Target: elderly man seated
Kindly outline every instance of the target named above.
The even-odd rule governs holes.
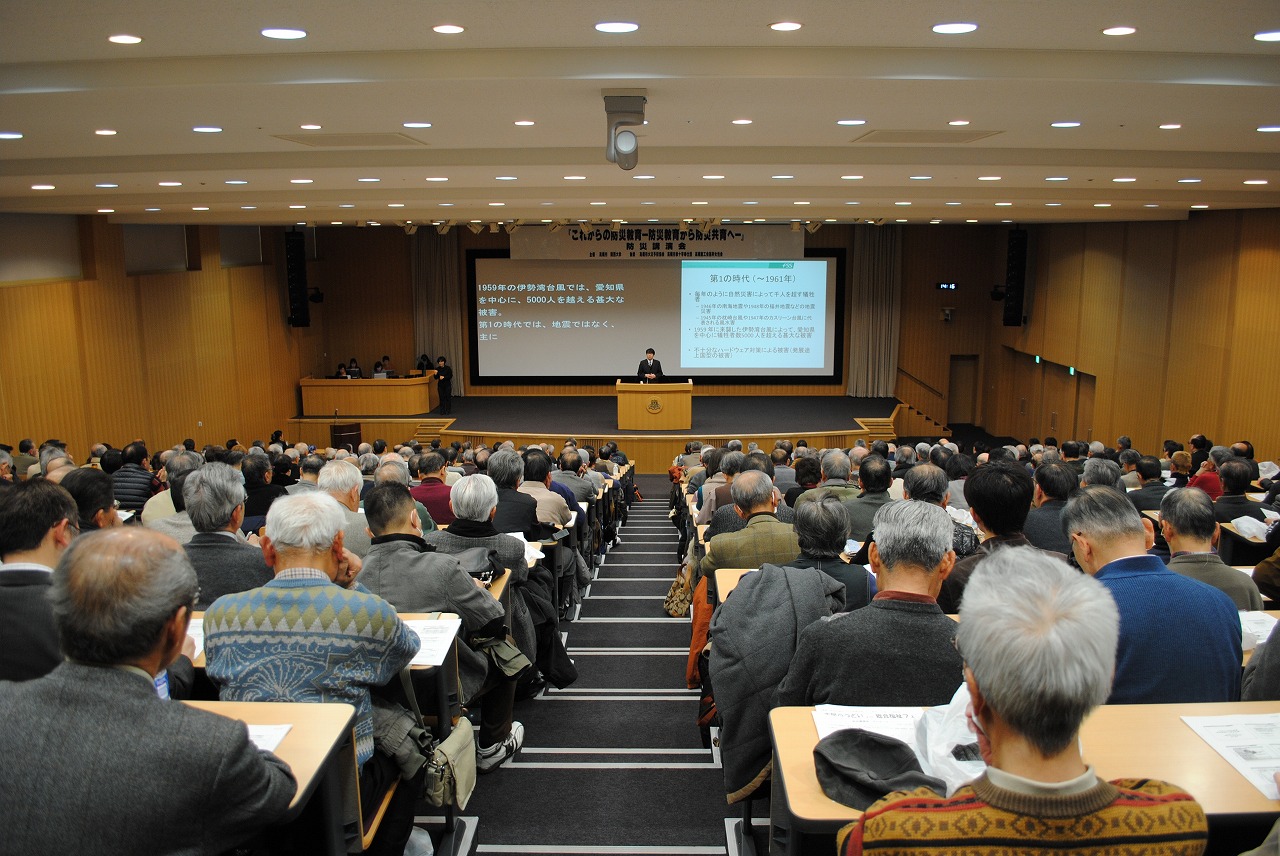
[[[157,683],[182,650],[197,591],[197,579],[176,541],[138,527],[115,527],[78,538],[63,556],[53,576],[50,599],[62,650],[68,659],[44,677],[18,684],[0,683],[0,752],[10,773],[0,778],[0,821],[6,853],[223,853],[284,817],[297,786],[286,764],[253,746],[244,723],[161,698]]]
[[[347,702],[356,708],[355,739],[362,794],[368,794],[367,806],[400,773],[394,761],[382,751],[376,754],[370,688],[384,685],[408,665],[419,646],[418,636],[401,621],[391,605],[356,583],[360,560],[344,548],[344,509],[328,494],[318,491],[277,499],[268,511],[262,550],[276,577],[262,587],[218,598],[205,613],[204,626],[208,677],[218,686],[223,701]],[[422,787],[422,773],[398,787],[374,842],[375,852],[401,854],[412,830],[415,804]]]
[[[256,588],[272,580],[272,571],[266,564],[256,538],[252,545],[240,533],[240,526],[245,516],[246,490],[237,471],[226,464],[212,463],[183,476],[180,488],[185,508],[197,533],[183,547],[196,572],[201,587],[196,609],[204,610],[222,595]]]
[[[863,565],[850,563],[842,555],[846,546],[849,523],[848,511],[839,498],[833,495],[824,495],[796,507],[793,524],[801,555],[785,564],[793,568],[816,568],[845,585],[843,613],[866,606],[877,593],[876,579]]]
[[[1078,732],[1084,719],[1110,692],[1121,617],[1105,587],[1057,559],[1028,547],[1006,547],[984,560],[966,588],[956,646],[965,659],[964,676],[972,702],[971,720],[988,771],[947,798],[926,788],[891,794],[869,807],[860,820],[841,832],[839,851],[847,856],[864,853],[1058,854],[1067,852],[1187,856],[1203,852],[1207,839],[1207,819],[1192,797],[1171,784],[1143,778],[1104,782],[1082,758]]]

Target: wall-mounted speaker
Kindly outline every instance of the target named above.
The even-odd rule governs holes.
[[[1021,229],[1015,229],[1008,232],[1003,319],[1003,326],[1022,326],[1024,317],[1024,302],[1028,256],[1028,231]]]
[[[288,291],[289,309],[288,323],[292,327],[310,327],[310,307],[308,296],[306,265],[306,246],[305,233],[301,231],[289,231],[284,234],[285,264],[286,282]]]

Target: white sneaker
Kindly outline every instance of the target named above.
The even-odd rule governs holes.
[[[506,739],[499,743],[485,748],[477,748],[477,772],[486,773],[496,769],[516,754],[523,745],[524,733],[524,726],[519,722],[513,722],[510,733]]]

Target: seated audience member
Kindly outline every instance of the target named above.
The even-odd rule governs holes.
[[[125,510],[135,512],[141,511],[145,504],[160,488],[160,483],[150,471],[143,468],[149,464],[149,455],[144,444],[136,442],[128,444],[122,451],[122,466],[112,474],[116,498],[120,501],[120,507]]]
[[[400,620],[392,606],[355,582],[361,564],[344,545],[345,514],[336,500],[323,492],[279,498],[268,512],[262,552],[276,577],[260,588],[219,597],[204,614],[206,672],[225,701],[346,702],[356,708],[355,744],[362,791],[372,799],[400,774],[394,759],[375,749],[370,687],[383,686],[407,666],[420,645],[417,635]],[[401,781],[384,818],[373,848],[377,852],[401,854],[413,826],[414,806],[422,786],[422,773],[411,781]]]
[[[518,453],[511,449],[503,448],[488,457],[486,471],[493,481],[498,493],[497,511],[492,523],[500,533],[521,533],[526,540],[536,540],[541,537],[542,528],[538,519],[537,501],[531,496],[518,490],[524,478],[524,463]]]
[[[822,456],[819,463],[822,478],[818,486],[836,496],[846,503],[861,495],[865,489],[865,485],[860,489],[858,484],[848,481],[852,471],[852,465],[849,457],[839,450],[831,450]]]
[[[114,497],[112,478],[100,470],[84,467],[71,472],[62,480],[61,485],[73,497],[77,506],[78,520],[77,525],[81,534],[99,529],[123,525],[116,511],[117,504]]]
[[[1138,489],[1126,492],[1128,499],[1140,512],[1149,511],[1159,511],[1163,499],[1171,488],[1165,484],[1158,460],[1152,456],[1141,456],[1138,461],[1135,468],[1140,485]],[[1159,556],[1166,562],[1170,552],[1170,548],[1160,528],[1157,527],[1153,554]]]
[[[908,444],[899,444],[894,457],[895,462],[892,474],[893,479],[903,478],[906,472],[910,470],[917,462],[916,450]]]
[[[866,540],[872,531],[874,519],[879,510],[894,501],[888,492],[892,478],[892,471],[888,462],[876,454],[871,454],[864,458],[859,469],[859,481],[862,487],[862,493],[857,495],[844,495],[841,499],[849,513],[850,521],[849,538],[861,542]],[[828,489],[823,484],[822,491]]]
[[[1265,547],[1271,554],[1257,565],[1253,572],[1252,577],[1263,596],[1273,601],[1280,600],[1280,522],[1272,521],[1267,530],[1265,540]]]
[[[1250,471],[1249,481],[1258,481],[1260,477],[1259,467],[1255,457],[1255,450],[1253,444],[1247,441],[1239,441],[1231,445],[1230,450],[1235,457],[1244,462]]]
[[[817,487],[821,480],[821,472],[820,467],[816,459],[810,456],[804,456],[796,459],[794,468],[797,485],[787,489],[784,495],[786,505],[794,508],[799,497],[806,492]]]
[[[12,487],[15,482],[13,472],[13,463],[9,448],[0,448],[0,489]]]
[[[965,482],[965,492],[973,519],[984,537],[975,554],[957,561],[954,569],[944,582],[938,600],[943,610],[951,615],[958,612],[965,585],[976,567],[995,550],[1005,547],[1031,545],[1023,530],[1034,493],[1034,480],[1021,465],[1010,461],[1000,460],[978,467]],[[1061,554],[1052,554],[1065,559]]]
[[[408,489],[410,482],[410,473],[408,465],[396,455],[388,453],[375,472],[374,485],[391,482],[403,485]],[[431,514],[423,504],[415,499],[414,503],[423,532],[435,530],[436,525]]]
[[[344,520],[343,532],[344,536],[343,546],[358,556],[363,556],[369,548],[370,540],[364,515],[359,513],[360,496],[365,484],[361,471],[355,465],[345,461],[331,461],[322,469],[317,482],[319,490],[333,497],[342,508]],[[311,494],[305,493],[300,496],[306,496]]]
[[[939,588],[954,564],[952,520],[943,508],[923,502],[900,502],[883,507],[874,518],[877,537],[869,552],[879,591],[868,606],[809,626],[801,635],[792,663],[778,690],[778,705],[840,704],[845,705],[939,705],[948,702],[962,681],[963,662],[955,647],[956,623],[941,611],[936,600]]]
[[[1113,488],[1085,487],[1070,500],[1063,514],[1063,526],[1072,539],[1074,555],[1080,568],[1098,579],[1112,594],[1120,613],[1120,634],[1115,677],[1110,703],[1155,703],[1235,701],[1239,698],[1242,653],[1240,620],[1233,601],[1220,590],[1167,569],[1158,557],[1146,555],[1154,540],[1153,525]]]
[[[506,640],[504,609],[494,597],[463,570],[457,559],[432,547],[425,541],[413,499],[406,486],[391,482],[376,485],[366,496],[365,507],[369,527],[374,536],[360,574],[361,584],[402,613],[454,612],[462,619],[464,644],[457,648],[462,703],[468,708],[479,707],[481,723],[477,746],[477,768],[482,772],[491,771],[513,756],[523,744],[523,725],[511,721],[516,685],[515,675],[508,675],[475,644],[474,639]]]
[[[1217,470],[1222,490],[1221,494],[1214,502],[1214,516],[1218,523],[1230,522],[1240,517],[1247,517],[1257,520],[1266,520],[1261,504],[1247,498],[1245,494],[1249,487],[1252,479],[1248,465],[1243,459],[1231,458],[1219,464]]]
[[[38,464],[39,460],[37,447],[32,439],[26,438],[19,441],[17,453],[12,458],[13,478],[14,482],[26,479],[29,468],[34,464]]]
[[[0,681],[22,681],[42,676],[55,668],[62,660],[48,596],[54,568],[76,535],[78,514],[76,503],[67,491],[45,479],[30,479],[0,493]]]
[[[1081,447],[1081,443],[1069,440],[1062,443],[1060,448],[1062,461],[1072,467],[1078,476],[1083,475],[1084,465],[1084,459],[1080,458],[1084,451]]]
[[[222,595],[255,589],[269,582],[273,575],[266,563],[261,548],[246,541],[239,531],[246,511],[246,492],[238,473],[226,464],[212,463],[183,477],[180,488],[185,508],[196,534],[184,545],[184,550],[197,575],[200,588],[196,610],[204,610]]]
[[[293,475],[297,468],[297,453],[292,449],[288,449],[281,452],[270,454],[272,473],[271,483],[286,490],[297,482],[297,478]]]
[[[264,517],[272,503],[281,496],[287,495],[287,488],[272,483],[273,473],[268,456],[262,454],[250,454],[243,460],[241,471],[244,477],[244,485],[247,495],[245,502],[245,518]]]
[[[944,468],[949,480],[949,506],[963,510],[969,510],[968,504],[964,497],[964,483],[974,468],[972,458],[963,454],[953,454],[947,460]]]
[[[1061,462],[1052,462],[1041,465],[1035,472],[1033,506],[1028,513],[1023,526],[1023,534],[1031,545],[1044,550],[1066,554],[1070,552],[1070,541],[1061,529],[1061,514],[1070,496],[1079,486],[1079,478],[1071,467]]]
[[[569,524],[571,516],[568,504],[564,498],[551,489],[550,460],[543,452],[530,450],[526,455],[524,462],[524,478],[517,491],[535,499],[537,520],[543,526],[544,534],[553,531],[558,526],[563,527]]]
[[[1136,465],[1142,455],[1131,448],[1125,448],[1119,452],[1118,460],[1122,473],[1120,478],[1121,486],[1127,490],[1134,490],[1142,486],[1136,471]]]
[[[730,491],[733,480],[742,469],[745,456],[741,451],[729,450],[719,456],[717,468],[717,473],[706,481],[698,491],[698,512],[694,519],[697,525],[708,525],[718,508],[732,503]]]
[[[979,568],[969,585],[957,630],[957,648],[964,658],[964,677],[971,699],[973,727],[987,770],[948,798],[926,788],[890,794],[868,808],[860,819],[840,832],[838,852],[845,854],[1017,853],[1022,854],[1097,853],[1187,856],[1203,852],[1208,836],[1206,816],[1192,797],[1171,784],[1148,778],[1103,781],[1082,759],[1079,732],[1086,715],[1107,700],[1116,659],[1118,628],[1124,621],[1104,588],[1060,561],[1027,548],[1000,549]]]
[[[422,478],[418,486],[412,488],[410,492],[415,500],[423,504],[434,521],[439,525],[450,525],[455,518],[448,504],[452,488],[445,484],[445,475],[446,463],[443,456],[434,452],[421,456],[419,468]]]
[[[862,565],[846,561],[842,556],[846,545],[848,528],[848,511],[835,496],[821,496],[811,501],[803,503],[795,510],[794,528],[800,550],[800,556],[784,564],[790,568],[816,568],[845,585],[843,611],[851,611],[867,605],[877,592],[875,577]]]
[[[164,483],[167,488],[154,495],[145,503],[141,515],[142,525],[149,525],[159,519],[177,514],[179,510],[175,504],[175,494],[174,483],[184,475],[204,465],[204,458],[193,451],[184,449],[171,455],[165,464],[162,473]]]
[[[299,465],[299,475],[297,481],[285,489],[291,495],[310,492],[318,490],[318,482],[319,474],[326,464],[325,459],[317,453],[310,453],[301,458]]]
[[[945,509],[949,506],[949,483],[945,473],[941,468],[930,463],[920,463],[908,470],[902,480],[903,500],[926,502]],[[958,559],[975,554],[978,546],[977,536],[971,526],[953,517],[954,542],[953,549]],[[869,548],[875,537],[874,529],[867,537],[861,548],[852,558],[853,565],[865,565],[869,560]]]
[[[699,564],[698,577],[708,576],[708,587],[714,587],[714,571],[718,568],[758,568],[765,563],[785,565],[799,555],[800,549],[793,526],[779,521],[776,514],[777,495],[772,483],[765,473],[753,470],[738,474],[732,485],[732,498],[740,516],[747,521],[743,530],[717,535],[708,542],[705,555]],[[693,578],[692,582],[696,588],[697,580]]]
[[[582,454],[576,451],[565,450],[558,460],[558,468],[551,473],[552,481],[568,487],[573,494],[575,502],[588,502],[592,501],[597,490],[592,483],[586,476],[586,469]]]
[[[1215,501],[1222,495],[1222,487],[1218,469],[1220,465],[1232,457],[1230,450],[1222,446],[1214,446],[1209,450],[1207,458],[1199,464],[1195,474],[1190,477],[1187,482],[1188,486],[1197,487],[1203,490]]]
[[[353,378],[362,378],[362,371],[355,357],[351,357],[347,366],[347,376]]]
[[[792,487],[799,486],[794,467],[790,465],[790,454],[783,448],[775,447],[769,455],[774,467],[774,476],[775,486],[784,493]]]
[[[244,723],[160,698],[156,681],[181,655],[197,589],[196,577],[173,540],[135,527],[109,529],[80,538],[62,557],[49,590],[53,618],[66,660],[46,676],[19,684],[0,684],[0,754],[23,776],[5,776],[0,783],[0,815],[6,852],[109,854],[124,851],[155,853],[223,853],[284,817],[297,787],[289,768],[276,757],[253,746]]]
[[[1170,486],[1176,488],[1185,487],[1188,483],[1191,475],[1192,459],[1191,454],[1183,450],[1178,450],[1171,455]]]
[[[1161,505],[1159,529],[1172,552],[1167,567],[1171,570],[1214,587],[1224,592],[1240,610],[1263,610],[1263,604],[1257,585],[1248,577],[1225,564],[1214,549],[1220,530],[1214,518],[1215,505],[1204,492],[1194,487],[1166,492]]]
[[[1126,492],[1120,481],[1121,472],[1118,464],[1103,457],[1090,457],[1085,462],[1080,481],[1081,486],[1095,485],[1109,487],[1121,493]]]
[[[172,538],[180,544],[187,544],[196,533],[185,506],[185,502],[182,492],[186,479],[194,471],[182,473],[169,479],[170,500],[175,508],[175,514],[152,520],[146,527]],[[239,482],[239,474],[237,470],[236,477]]]

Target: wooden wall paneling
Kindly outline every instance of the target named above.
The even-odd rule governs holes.
[[[1094,439],[1096,432],[1094,426],[1096,378],[1092,375],[1078,372],[1076,376],[1076,419],[1073,436],[1089,440]]]
[[[1070,375],[1066,367],[1045,362],[1038,366],[1042,392],[1038,420],[1021,437],[1054,435],[1061,441],[1068,438],[1085,439],[1075,433],[1077,392],[1076,376]]]
[[[1040,274],[1036,281],[1034,318],[1043,334],[1039,351],[1023,349],[1025,353],[1041,354],[1043,358],[1062,365],[1074,365],[1078,357],[1077,348],[1080,332],[1080,306],[1087,232],[1084,224],[1062,224],[1051,227],[1052,240],[1048,242],[1048,253],[1041,253],[1041,246],[1036,249],[1036,269]]]
[[[328,322],[324,330],[328,358],[324,374],[331,374],[338,361],[356,357],[365,373],[371,373],[375,362],[384,354],[390,356],[402,374],[414,367],[413,297],[409,263],[410,239],[400,228],[373,227],[364,229],[322,228],[317,230],[318,263],[309,268],[309,285],[320,285],[325,295]]]
[[[1259,460],[1280,458],[1280,401],[1274,393],[1276,388],[1275,361],[1269,358],[1267,343],[1273,340],[1276,322],[1280,315],[1280,209],[1241,212],[1239,237],[1237,246],[1232,330],[1228,341],[1229,351],[1224,379],[1228,379],[1221,424],[1213,438],[1225,444],[1246,438],[1253,443]]]
[[[283,427],[283,422],[294,415],[291,394],[297,379],[296,362],[272,348],[271,321],[265,309],[269,296],[264,289],[263,270],[257,267],[224,269],[231,305],[235,307],[235,322],[233,326],[233,345],[238,365],[243,366],[236,385],[237,421],[234,431],[237,437],[268,438],[273,430]]]
[[[1121,300],[1124,284],[1126,223],[1098,223],[1085,226],[1086,241],[1084,245],[1079,296],[1077,342],[1074,365],[1080,370],[1095,375],[1102,369],[1113,365],[1117,346],[1120,340]]]

